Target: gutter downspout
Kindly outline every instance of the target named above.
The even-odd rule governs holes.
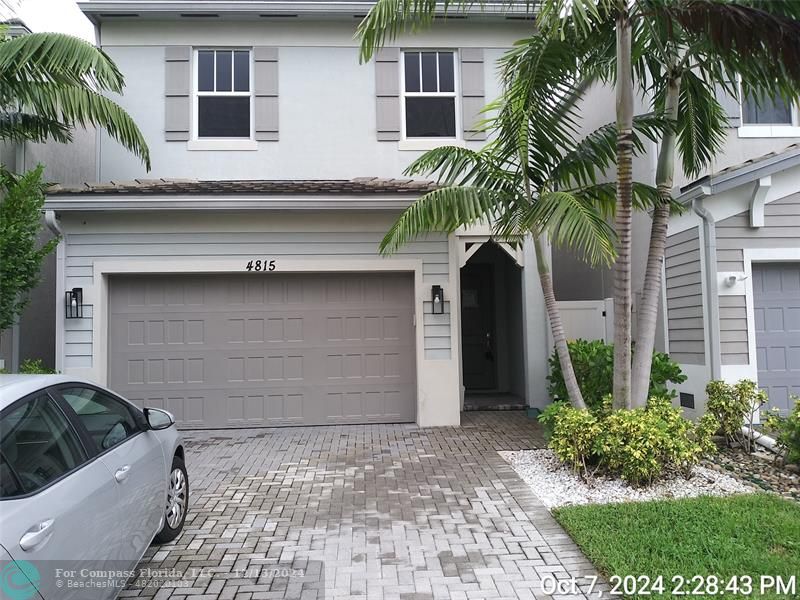
[[[711,379],[716,380],[721,379],[721,351],[719,317],[719,300],[717,286],[717,251],[715,222],[711,213],[704,207],[702,197],[692,199],[692,210],[703,220],[704,230],[705,286],[706,305],[707,311],[711,374]]]
[[[65,294],[65,253],[66,237],[58,221],[55,211],[45,209],[44,220],[48,228],[59,240],[56,249],[56,283],[55,306],[55,370],[60,373],[63,369],[64,327],[64,314],[63,305]]]

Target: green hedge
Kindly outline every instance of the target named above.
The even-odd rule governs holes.
[[[575,374],[585,401],[590,408],[599,410],[605,397],[612,393],[614,367],[613,362],[613,345],[598,340],[590,341],[578,339],[568,342],[569,350]],[[669,389],[669,384],[683,383],[687,378],[683,373],[679,365],[666,354],[654,351],[651,372],[651,378],[648,397],[674,397],[675,392]],[[548,378],[548,392],[552,401],[569,400],[558,356],[555,352],[549,357],[550,374]]]

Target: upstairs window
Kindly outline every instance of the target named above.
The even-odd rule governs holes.
[[[248,139],[252,138],[251,100],[251,54],[249,50],[239,49],[227,49],[223,50],[197,50],[196,55],[196,130],[198,138],[243,138]]]
[[[456,123],[455,54],[451,51],[411,51],[403,53],[403,108],[406,138],[456,138]]]
[[[779,96],[771,98],[759,98],[743,95],[742,108],[743,125],[793,125],[793,107]]]

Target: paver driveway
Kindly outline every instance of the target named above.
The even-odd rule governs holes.
[[[588,561],[506,462],[495,452],[542,446],[541,430],[520,412],[464,413],[461,428],[421,428],[411,425],[368,425],[200,432],[187,432],[187,460],[191,486],[191,507],[183,534],[171,545],[151,548],[139,566],[151,571],[130,584],[122,595],[163,598],[368,598],[372,599],[547,598],[542,586],[553,577],[564,580],[596,573]],[[581,593],[554,597],[584,597]]]

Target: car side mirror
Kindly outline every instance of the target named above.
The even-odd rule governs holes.
[[[144,408],[143,410],[145,418],[150,428],[154,430],[162,430],[172,426],[175,422],[174,417],[167,411],[155,408]]]

